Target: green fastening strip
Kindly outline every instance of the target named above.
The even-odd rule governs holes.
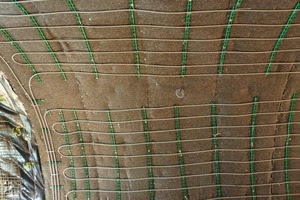
[[[221,199],[222,197],[221,183],[219,161],[218,145],[217,134],[217,124],[216,111],[216,107],[214,102],[213,102],[211,107],[212,113],[212,121],[213,135],[213,139],[214,157],[215,172],[217,188],[217,193],[218,199]]]
[[[35,99],[31,101],[33,102],[32,103],[36,104],[37,103],[41,103],[46,101],[43,99]]]
[[[61,164],[61,161],[50,161],[50,164],[54,165],[58,165]]]
[[[179,161],[181,173],[181,180],[183,192],[184,198],[184,200],[186,200],[188,199],[187,182],[186,184],[185,173],[184,162],[182,153],[181,140],[180,124],[179,119],[179,110],[178,105],[175,105],[174,109],[175,119],[176,139],[177,137],[177,147],[179,155]]]
[[[252,200],[255,200],[256,198],[255,178],[255,174],[254,176],[255,170],[255,164],[254,166],[255,158],[255,147],[254,145],[255,133],[256,115],[258,107],[258,96],[254,97],[253,108],[252,113],[251,124],[251,128],[250,145],[250,165],[251,181],[251,185],[252,191],[251,189],[252,195]]]
[[[135,55],[136,72],[138,77],[140,77],[140,61],[138,49],[137,34],[135,22],[134,9],[134,0],[129,0],[130,6],[130,19],[132,32],[133,38],[133,43]]]
[[[53,185],[53,188],[58,189],[63,189],[65,187],[62,185]]]
[[[3,35],[9,40],[22,56],[25,61],[28,65],[30,69],[35,76],[35,77],[39,83],[42,83],[42,81],[36,71],[34,67],[31,63],[29,59],[23,51],[21,47],[17,44],[8,32],[0,26],[0,30]]]
[[[290,185],[289,168],[289,147],[291,138],[290,137],[291,133],[291,129],[293,118],[294,111],[296,99],[297,97],[297,93],[294,93],[292,98],[290,106],[290,110],[288,119],[287,132],[287,136],[285,146],[285,177],[286,191],[287,199],[289,200],[291,199],[290,190]]]
[[[71,175],[73,180],[72,181],[73,198],[74,199],[78,198],[77,197],[76,192],[76,184],[75,167],[73,158],[70,146],[69,138],[67,128],[65,122],[64,114],[63,114],[62,110],[59,110],[59,114],[61,119],[63,130],[66,142],[68,155],[70,160]]]
[[[46,110],[49,116],[52,116],[52,112],[51,111],[50,112],[48,108],[47,110]]]
[[[84,28],[82,22],[80,15],[77,11],[77,10],[73,2],[73,0],[68,0],[68,3],[71,9],[74,13],[76,17],[77,22],[80,28],[80,30],[84,39],[86,47],[88,51],[91,62],[93,65],[93,69],[97,80],[99,77],[97,66],[95,62],[93,53],[90,46],[86,33]]]
[[[50,45],[44,33],[40,27],[38,23],[34,17],[30,15],[26,9],[16,0],[12,0],[15,4],[25,15],[29,17],[33,24],[36,28],[38,32],[46,46],[48,50],[52,56],[56,64],[56,65],[60,72],[64,80],[67,80],[67,78],[60,64],[56,55],[53,51],[53,50]]]
[[[189,0],[187,3],[187,10],[185,24],[184,40],[183,47],[182,64],[182,69],[181,76],[184,77],[186,73],[187,54],[188,46],[189,30],[191,16],[192,4],[192,0]]]
[[[223,67],[225,59],[228,43],[228,39],[229,39],[232,26],[233,21],[236,13],[236,9],[241,5],[242,1],[243,0],[237,0],[236,4],[234,5],[230,14],[226,30],[221,52],[220,61],[218,70],[218,74],[222,74],[223,72]]]
[[[289,17],[287,23],[281,33],[278,40],[277,41],[274,47],[269,60],[269,63],[266,70],[266,75],[269,75],[273,62],[274,58],[275,59],[277,51],[279,48],[282,42],[282,41],[286,34],[290,26],[290,25],[295,17],[297,13],[300,8],[300,2],[298,2],[295,8]]]
[[[152,164],[151,151],[150,140],[149,129],[147,117],[147,113],[145,107],[143,107],[142,110],[143,120],[145,136],[146,143],[147,155],[148,174],[149,178],[149,183],[150,195],[150,199],[153,200],[155,199],[154,189],[153,174]]]
[[[115,133],[112,122],[111,116],[109,111],[107,111],[107,117],[109,125],[110,131],[112,138],[112,142],[114,150],[114,153],[116,165],[117,184],[117,188],[118,200],[121,200],[121,185],[120,174],[119,161],[117,149],[116,142]]]
[[[80,146],[81,148],[81,152],[83,159],[84,173],[85,171],[86,182],[85,180],[86,185],[87,199],[90,200],[91,198],[90,186],[89,175],[87,160],[87,159],[83,143],[83,139],[82,132],[77,115],[76,110],[73,110],[74,119],[76,122],[77,131],[79,139]]]
[[[49,129],[44,127],[45,128],[41,128],[46,132],[49,132]]]

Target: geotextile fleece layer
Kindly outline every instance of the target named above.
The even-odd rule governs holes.
[[[116,0],[112,1],[80,0],[16,1],[0,1],[0,67],[9,79],[28,112],[39,148],[45,184],[46,199],[296,199],[300,198],[299,145],[300,103],[297,96],[299,89],[299,62],[300,34],[299,0],[284,1],[276,0],[200,0]]]

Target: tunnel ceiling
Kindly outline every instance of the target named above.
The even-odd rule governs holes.
[[[284,199],[300,197],[299,141],[300,104],[296,95],[300,90],[299,78],[300,18],[299,12],[300,4],[299,0],[236,0],[116,0],[112,1],[94,0],[59,0],[5,1],[0,1],[0,67],[27,110],[39,150],[45,187],[46,199],[243,199],[250,199],[262,197]]]

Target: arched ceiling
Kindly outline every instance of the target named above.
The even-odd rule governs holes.
[[[280,198],[300,195],[299,156],[297,152],[300,142],[297,134],[300,104],[295,96],[300,90],[299,68],[300,28],[299,1],[261,0],[201,0],[125,0],[103,1],[90,0],[6,1],[0,1],[0,66],[28,111],[41,156],[47,199],[143,199],[147,198],[166,199],[196,199],[239,198],[256,196]]]

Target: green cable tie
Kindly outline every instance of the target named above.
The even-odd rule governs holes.
[[[43,99],[33,99],[32,102],[35,106],[36,104],[45,102],[45,100]]]
[[[62,185],[53,185],[53,188],[56,189],[63,189],[65,187]]]
[[[61,161],[50,161],[50,164],[54,165],[58,165],[61,164]]]
[[[52,116],[52,114],[51,110],[47,109],[47,112],[49,116]]]

